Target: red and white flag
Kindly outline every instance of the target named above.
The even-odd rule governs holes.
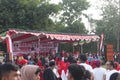
[[[104,47],[103,41],[104,39],[104,33],[102,33],[100,37],[100,48],[99,46],[100,50],[101,52]]]
[[[11,61],[13,58],[13,53],[12,44],[12,40],[8,32],[6,32],[6,39],[7,51],[8,52],[10,56],[9,55]]]

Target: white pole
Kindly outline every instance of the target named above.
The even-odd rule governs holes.
[[[74,44],[73,46],[73,54],[74,52]]]
[[[83,43],[81,46],[81,53],[83,53]]]

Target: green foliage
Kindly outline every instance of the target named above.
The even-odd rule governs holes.
[[[81,46],[80,45],[74,46],[74,47],[73,49],[73,44],[67,43],[63,43],[59,44],[59,51],[58,49],[59,52],[63,50],[65,50],[67,52],[72,52],[74,51],[72,50],[77,51],[81,52]],[[88,44],[84,44],[83,47],[83,53],[96,53],[97,51],[97,47],[96,42],[92,42]]]
[[[69,27],[66,27],[66,32],[68,32],[69,34],[69,32],[82,34],[86,34],[87,32],[87,31],[84,26],[84,24],[79,22],[80,21],[76,21],[73,23],[74,24]]]
[[[53,29],[54,23],[49,17],[49,15],[51,15],[58,12],[59,8],[59,6],[54,4],[49,4],[43,0],[0,0],[0,26],[1,30],[3,27],[6,28],[18,28],[36,30],[34,29],[41,30],[47,30],[45,31],[51,30]]]
[[[60,43],[59,46],[58,52],[62,52],[60,51],[65,50],[65,52],[73,52],[73,48],[72,44],[66,43]]]
[[[49,1],[50,0],[0,0],[0,30],[2,30],[10,28],[16,28],[30,30],[50,31],[55,32],[75,33],[77,33],[83,34],[87,33],[87,29],[86,31],[84,24],[81,21],[81,15],[83,14],[82,11],[86,10],[89,6],[87,0],[63,0],[63,2],[58,5],[54,4],[50,4]],[[60,21],[53,22],[53,20],[49,17],[54,16],[56,16],[58,12],[61,13],[60,18],[58,20]],[[72,49],[73,48],[68,48],[66,45],[65,47],[70,50],[67,51],[71,51]],[[56,19],[56,17],[53,17],[53,19]],[[68,45],[69,46],[72,44]]]
[[[47,0],[0,0],[0,29],[2,30],[4,26],[4,29],[11,28],[16,28],[36,30],[47,31],[53,31],[57,32],[58,31],[63,32],[82,33],[86,33],[86,31],[83,23],[81,23],[81,17],[82,11],[88,8],[88,2],[87,4],[86,0],[63,0],[63,3],[62,3],[58,5],[54,4],[50,4]],[[61,11],[62,9],[63,13],[60,18],[60,22],[53,22],[53,20],[49,17],[57,15],[58,12],[60,12],[60,5],[61,7]]]
[[[63,2],[59,5],[61,5],[62,13],[63,11],[61,18],[60,16],[61,23],[65,25],[66,29],[65,31],[71,33],[71,32],[78,33],[85,33],[86,31],[84,26],[82,22],[81,23],[81,19],[82,11],[87,9],[88,7],[89,6],[87,1],[85,0],[62,0]]]
[[[96,33],[100,35],[103,31],[105,35],[105,44],[113,44],[116,49],[116,45],[119,45],[119,42],[118,42],[120,39],[119,40],[120,36],[119,38],[120,32],[120,12],[119,8],[120,6],[119,7],[120,3],[119,0],[105,0],[104,2],[104,6],[103,4],[101,9],[103,13],[103,15],[102,13],[103,19],[101,20],[96,21],[97,26],[96,29]]]

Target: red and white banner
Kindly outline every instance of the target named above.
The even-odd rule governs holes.
[[[104,33],[102,33],[100,37],[100,50],[101,52],[104,47],[103,41],[104,39]]]
[[[18,43],[14,42],[13,45],[13,51],[14,55],[21,54],[35,53],[44,53],[45,51],[45,53],[50,51],[51,49],[51,51],[56,53],[58,48],[58,44],[56,43],[36,43],[38,42],[34,43],[22,43],[16,42]]]

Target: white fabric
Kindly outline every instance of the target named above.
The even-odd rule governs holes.
[[[85,63],[80,63],[80,66],[81,64],[84,68],[92,73],[93,71],[92,67],[89,65]]]
[[[62,57],[62,61],[64,61],[64,57]]]
[[[106,80],[109,80],[111,75],[116,72],[119,72],[116,70],[111,70],[107,72],[106,75]]]
[[[60,76],[56,68],[54,68],[53,71],[57,78],[61,77]]]
[[[62,70],[61,77],[62,80],[67,80],[67,77],[64,71],[65,70]]]
[[[106,72],[106,69],[105,69],[101,67],[93,69],[93,72],[94,80],[104,80],[104,76]]]

